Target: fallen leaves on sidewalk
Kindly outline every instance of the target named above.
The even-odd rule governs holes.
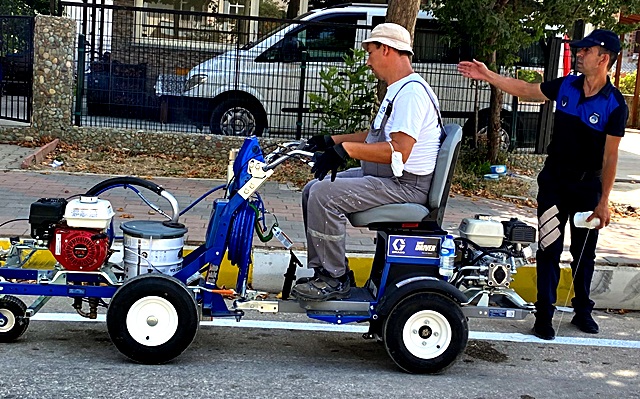
[[[614,203],[610,203],[609,206],[611,212],[612,218],[623,218],[627,217],[640,218],[640,209],[637,208],[630,205]]]
[[[104,148],[86,150],[64,143],[60,143],[55,150],[51,153],[38,165],[34,165],[29,169],[50,171],[52,160],[62,160],[65,164],[55,169],[60,171],[120,175],[129,175],[138,176],[145,179],[150,179],[154,176],[161,177],[176,177],[226,179],[228,161],[217,160],[213,158],[197,157],[183,157],[165,154],[156,155],[142,154],[134,154],[128,150]],[[313,177],[308,166],[296,161],[291,161],[283,164],[275,172],[272,179],[281,182],[291,182],[301,188]]]

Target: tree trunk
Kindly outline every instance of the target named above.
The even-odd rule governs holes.
[[[503,97],[503,92],[491,84],[490,111],[489,128],[487,132],[488,144],[488,156],[489,160],[492,164],[496,163],[499,152],[499,147],[501,138],[499,133],[501,129],[501,113]]]
[[[490,115],[487,132],[488,160],[492,163],[496,163],[499,154],[501,119],[501,114],[503,98],[503,92],[496,87],[492,85],[490,87],[491,91],[490,100]],[[495,50],[491,56],[491,61],[490,65],[494,72],[499,73],[499,67],[496,65],[497,57]]]
[[[298,16],[300,8],[300,0],[290,0],[287,9],[286,19],[293,19],[297,16]]]
[[[421,0],[389,0],[389,2],[385,22],[390,22],[395,23],[404,27],[408,30],[411,35],[413,41],[414,32],[418,13],[420,8]],[[377,88],[377,95],[379,100],[383,99],[386,92],[386,83],[379,80]]]

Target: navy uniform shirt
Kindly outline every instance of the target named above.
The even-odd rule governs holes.
[[[547,98],[556,101],[556,107],[553,132],[550,144],[547,149],[548,155],[546,165],[554,170],[566,172],[571,171],[578,173],[585,172],[599,172],[602,168],[606,135],[623,137],[628,115],[628,108],[622,95],[618,89],[613,86],[608,77],[606,84],[596,95],[586,98],[583,90],[584,76],[568,75],[568,76],[550,81],[541,83],[541,91]]]

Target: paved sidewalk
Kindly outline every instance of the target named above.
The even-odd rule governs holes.
[[[86,192],[90,187],[110,176],[53,172],[38,172],[0,169],[0,223],[17,218],[28,218],[30,204],[42,197],[68,197]],[[637,244],[640,236],[640,219],[623,218],[615,221],[601,232],[597,263],[603,265],[640,265],[640,248]],[[491,215],[503,220],[516,217],[532,225],[536,225],[535,209],[517,206],[506,202],[452,195],[449,200],[443,225],[444,229],[455,230],[463,218],[479,214]],[[300,203],[301,192],[286,184],[267,182],[260,192],[267,210],[277,216],[280,227],[293,239],[298,249],[303,249],[305,244]],[[116,214],[116,226],[133,218],[162,220],[160,216],[152,212],[132,191],[119,188],[106,193],[100,197],[111,201]],[[161,185],[176,197],[182,210],[210,189],[223,183],[219,180],[170,178],[153,178],[153,181]],[[214,198],[222,194],[218,191],[197,205],[180,219],[190,229],[186,240],[193,245],[203,241]],[[348,231],[347,251],[369,253],[374,251],[374,232],[350,227]],[[29,236],[29,225],[27,221],[18,221],[0,227],[0,237]],[[149,199],[169,211],[168,203],[147,190],[143,190]],[[254,245],[265,247],[281,247],[277,239],[265,244],[256,240]],[[568,246],[563,259],[570,260]],[[274,220],[269,216],[268,225]]]

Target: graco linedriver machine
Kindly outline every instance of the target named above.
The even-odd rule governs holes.
[[[461,128],[448,124],[436,165],[428,204],[392,204],[349,215],[350,223],[377,231],[375,254],[369,278],[363,287],[352,287],[350,298],[323,302],[303,301],[288,297],[300,263],[292,252],[279,297],[248,288],[253,234],[266,241],[275,235],[288,249],[292,244],[276,224],[268,228],[265,221],[266,210],[257,191],[282,162],[294,159],[309,162],[313,154],[302,150],[304,141],[281,144],[266,154],[255,137],[247,138],[230,163],[228,183],[207,192],[183,213],[217,189],[225,190],[225,196],[215,200],[203,244],[183,257],[184,238],[188,228],[179,222],[180,212],[176,198],[154,182],[134,177],[119,177],[105,180],[80,195],[69,198],[43,198],[30,205],[31,239],[11,239],[10,248],[0,251],[0,342],[15,342],[27,329],[31,317],[42,309],[51,297],[67,297],[79,315],[95,319],[100,308],[106,308],[106,326],[116,349],[137,363],[154,364],[169,362],[186,350],[195,338],[201,318],[233,318],[240,321],[247,311],[305,313],[311,318],[337,324],[367,322],[370,328],[363,338],[379,340],[399,368],[410,373],[438,373],[452,364],[464,350],[468,339],[468,316],[507,320],[522,319],[535,310],[509,287],[515,273],[531,256],[530,244],[535,241],[536,229],[516,219],[497,221],[478,216],[462,219],[459,236],[454,239],[456,255],[453,270],[444,273],[440,268],[440,248],[448,233],[441,228],[452,175],[460,145]],[[131,189],[156,212],[166,216],[166,220],[126,221],[115,231],[112,205],[99,195],[117,188]],[[225,255],[238,270],[235,289],[218,287],[218,271]],[[50,270],[29,269],[28,263],[34,252],[48,249],[57,261]],[[147,189],[166,201],[172,211],[166,212],[144,196]],[[110,262],[116,243],[122,246],[122,261]],[[27,307],[22,298],[34,299]]]

